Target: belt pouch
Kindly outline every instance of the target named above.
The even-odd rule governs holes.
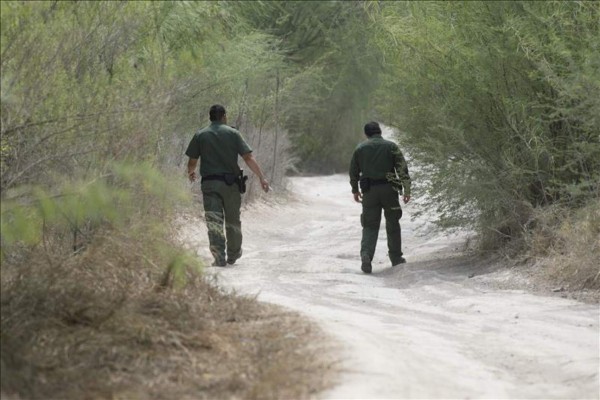
[[[237,176],[234,174],[225,174],[223,175],[224,177],[225,183],[229,186],[233,185],[236,181],[237,180]]]
[[[369,178],[363,178],[359,180],[359,185],[362,193],[367,193],[370,189],[371,183]]]

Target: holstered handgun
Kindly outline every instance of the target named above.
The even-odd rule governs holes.
[[[237,181],[239,188],[240,193],[242,194],[246,192],[246,181],[248,180],[248,176],[244,175],[243,171],[241,168],[239,174]]]

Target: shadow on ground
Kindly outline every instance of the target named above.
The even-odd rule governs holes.
[[[437,258],[403,264],[387,268],[381,271],[373,273],[373,276],[378,276],[386,279],[390,286],[398,288],[405,288],[428,285],[441,282],[448,282],[459,283],[480,276],[491,274],[497,272],[503,268],[501,264],[496,260],[490,259],[483,259],[479,257],[468,255],[461,255],[448,258]]]

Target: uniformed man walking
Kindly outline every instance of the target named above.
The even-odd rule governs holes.
[[[240,155],[251,170],[259,177],[262,188],[265,192],[269,192],[269,184],[262,171],[252,154],[252,150],[242,137],[239,131],[227,125],[227,117],[225,108],[220,105],[213,105],[209,111],[210,125],[198,131],[191,140],[185,154],[189,157],[187,169],[189,179],[193,182],[197,180],[196,169],[200,158],[201,189],[203,194],[203,200],[211,253],[214,258],[213,266],[223,267],[227,264],[233,264],[242,256],[242,236],[240,215],[241,199],[241,192],[245,191],[245,179],[240,173],[240,169],[238,165],[238,155]],[[225,224],[225,235],[222,229]]]
[[[374,254],[380,225],[382,208],[386,221],[386,228],[389,257],[393,266],[405,262],[401,248],[401,234],[399,221],[402,215],[402,211],[399,201],[399,195],[403,194],[404,204],[410,201],[411,182],[406,162],[402,153],[396,144],[382,138],[380,126],[377,122],[369,122],[363,127],[367,140],[358,145],[352,157],[349,173],[351,186],[355,201],[362,203],[361,224],[363,228],[362,233],[361,250],[362,272],[371,273]]]

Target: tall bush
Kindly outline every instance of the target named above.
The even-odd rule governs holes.
[[[532,223],[534,208],[558,203],[577,208],[600,194],[600,47],[599,36],[600,6],[594,2],[452,2],[447,3],[387,3],[375,14],[385,28],[380,44],[387,55],[386,75],[378,107],[381,118],[402,130],[402,139],[414,157],[430,167],[423,169],[423,190],[431,195],[427,206],[440,210],[440,222],[446,226],[472,225],[484,232],[507,239],[517,237]]]
[[[218,102],[228,106],[231,122],[253,134],[260,125],[262,137],[255,147],[281,156],[267,158],[266,170],[277,171],[275,185],[280,184],[287,159],[283,152],[286,141],[284,131],[279,132],[278,147],[268,146],[275,141],[274,104],[275,90],[275,72],[282,63],[280,54],[274,50],[274,40],[265,34],[250,32],[240,20],[219,3],[207,2],[186,3],[150,2],[1,2],[1,123],[0,171],[3,220],[18,222],[18,214],[33,218],[38,203],[53,204],[54,199],[75,199],[69,191],[92,187],[101,196],[109,198],[121,189],[114,175],[114,164],[145,165],[149,171],[168,176],[179,175],[184,183],[183,167],[185,147],[196,129],[208,123],[207,112],[210,105]],[[112,211],[83,196],[71,209],[82,209],[84,218],[77,218],[71,229],[96,226],[86,211],[103,214],[110,220]],[[27,242],[41,234],[32,232],[40,224],[32,223],[23,232],[16,229],[24,224],[18,223],[14,226],[3,224],[3,246],[13,243],[19,235]],[[145,192],[131,193],[133,204],[140,205]],[[257,104],[262,104],[261,119],[256,114]]]
[[[298,168],[306,172],[328,173],[346,170],[349,155],[360,138],[362,126],[370,113],[371,97],[376,87],[381,66],[380,52],[371,33],[374,23],[367,12],[369,5],[364,2],[333,2],[327,1],[305,2],[284,1],[280,2],[235,2],[233,9],[245,18],[250,27],[278,39],[277,48],[285,57],[285,66],[277,71],[281,80],[281,105],[279,109],[279,125],[289,132],[293,152],[297,159]]]

